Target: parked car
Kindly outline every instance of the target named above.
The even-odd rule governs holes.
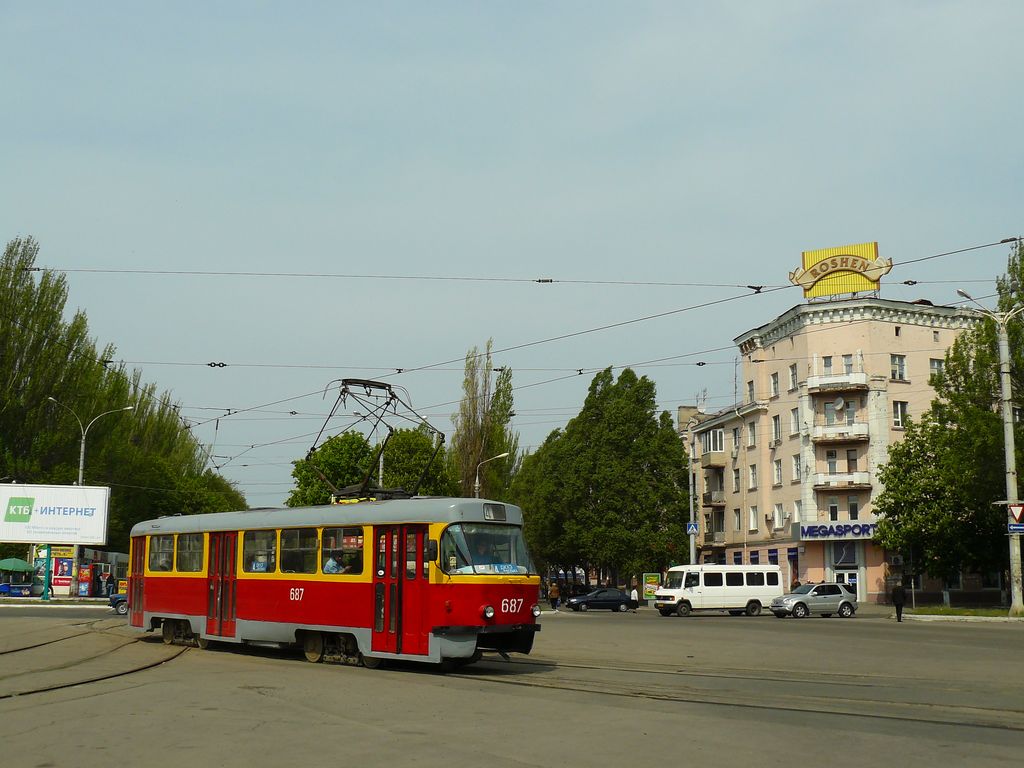
[[[854,615],[858,607],[855,587],[847,584],[833,583],[822,583],[818,584],[805,584],[798,587],[791,592],[773,600],[769,608],[778,619],[788,616],[803,618],[813,614],[829,617],[835,614],[843,618],[849,618]]]
[[[127,594],[114,593],[109,598],[109,604],[115,611],[119,615],[124,615],[128,613],[128,609]]]
[[[637,608],[637,602],[631,599],[629,595],[617,588],[598,588],[585,595],[570,598],[567,602],[568,607],[575,611],[586,611],[590,609],[609,609],[615,611],[624,611]]]

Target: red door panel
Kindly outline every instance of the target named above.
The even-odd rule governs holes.
[[[210,533],[208,558],[207,611],[206,634],[233,638],[236,630],[236,600],[237,596],[236,575],[236,556],[237,536],[236,532]]]

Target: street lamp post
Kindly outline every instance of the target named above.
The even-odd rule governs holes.
[[[996,323],[1000,364],[1001,407],[1004,432],[1005,481],[1007,512],[1007,523],[1013,522],[1010,505],[1019,503],[1017,482],[1014,429],[1012,411],[1012,386],[1010,376],[1010,364],[1007,325],[1012,318],[1024,311],[1024,305],[1006,312],[996,312],[986,309],[964,290],[958,289],[958,294],[978,306],[980,311]],[[1009,616],[1024,616],[1024,599],[1022,599],[1022,566],[1019,534],[1009,534],[1011,604],[1009,612]]]
[[[694,475],[695,471],[693,465],[695,453],[695,436],[693,428],[700,421],[695,417],[691,417],[688,421],[686,427],[689,434],[688,478],[689,504],[689,521],[692,525],[695,521],[694,493],[695,489]],[[688,536],[689,542],[689,564],[696,564],[696,534],[691,532]]]
[[[73,409],[61,403],[52,396],[48,396],[48,400],[66,410],[74,416],[80,427],[81,435],[78,476],[78,485],[82,486],[84,482],[84,469],[86,438],[89,430],[94,423],[105,415],[133,410],[134,405],[113,409],[100,413],[84,425],[81,419]],[[77,578],[79,562],[78,553],[78,545],[74,543],[71,572],[72,582],[70,592],[71,597],[75,597],[75,582]]]
[[[505,452],[482,461],[477,464],[475,476],[474,489],[474,497],[479,499],[480,483],[479,472],[482,465],[494,460],[500,459],[508,456],[509,452]]]

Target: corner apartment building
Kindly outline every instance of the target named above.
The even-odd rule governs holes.
[[[958,335],[978,321],[979,314],[969,309],[869,298],[854,298],[796,306],[768,323],[734,338],[742,360],[742,402],[706,417],[693,428],[696,446],[697,498],[702,514],[698,560],[721,563],[779,563],[790,582],[834,580],[855,585],[861,601],[883,602],[887,593],[888,554],[871,540],[877,524],[872,501],[882,489],[876,473],[887,460],[889,446],[901,439],[906,419],[926,411],[934,395],[928,379],[942,367],[945,353]]]

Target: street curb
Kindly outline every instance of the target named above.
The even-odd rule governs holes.
[[[903,620],[930,622],[939,622],[946,621],[950,622],[1003,623],[1017,623],[1024,622],[1024,617],[1009,617],[968,616],[948,615],[927,615],[929,614],[918,615],[903,613]],[[888,618],[896,618],[894,614]]]

